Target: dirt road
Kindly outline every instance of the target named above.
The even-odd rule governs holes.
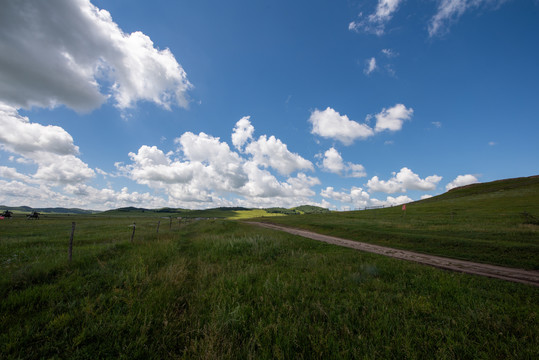
[[[316,233],[310,231],[286,227],[278,225],[258,222],[246,222],[246,223],[280,231],[332,244],[387,256],[404,260],[412,261],[444,269],[505,280],[539,286],[539,271],[519,269],[479,263],[424,254],[364,243]]]

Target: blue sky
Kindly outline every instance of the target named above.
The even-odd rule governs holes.
[[[539,3],[534,0],[504,0],[230,1],[154,1],[150,2],[67,0],[8,0],[0,14],[0,204],[10,205],[79,207],[100,210],[125,206],[204,208],[222,206],[268,207],[313,204],[340,210],[399,204],[442,193],[458,185],[539,174],[539,130]]]

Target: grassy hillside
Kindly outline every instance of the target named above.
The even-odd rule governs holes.
[[[128,207],[106,211],[100,214],[105,217],[112,216],[119,216],[123,217],[127,216],[138,217],[142,216],[145,217],[152,216],[156,217],[209,218],[230,219],[234,220],[257,217],[269,217],[285,215],[295,215],[309,213],[326,213],[330,211],[324,208],[307,205],[303,205],[292,209],[280,208],[254,209],[239,207],[225,207],[200,210],[178,209],[173,208],[151,209]]]
[[[307,215],[262,220],[316,231],[322,233],[376,244],[469,260],[530,269],[539,269],[539,177],[528,177],[471,185],[453,190],[436,197],[408,204],[405,213],[400,207],[348,212],[334,212],[322,215]]]
[[[446,271],[321,243],[278,232],[256,228],[238,222],[219,220],[189,221],[162,227],[157,234],[155,217],[138,217],[134,243],[130,242],[132,217],[64,216],[35,221],[18,219],[0,222],[0,351],[3,359],[67,358],[75,359],[102,358],[157,359],[168,358],[204,359],[383,358],[405,358],[486,359],[499,358],[530,359],[539,357],[539,288]],[[72,264],[67,261],[68,241],[73,219],[76,223]]]

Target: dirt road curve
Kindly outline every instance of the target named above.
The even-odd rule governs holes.
[[[281,231],[296,235],[328,243],[359,250],[383,255],[391,257],[420,263],[444,269],[506,280],[516,282],[539,286],[539,271],[511,268],[479,263],[424,254],[403,250],[396,249],[339,238],[316,233],[305,230],[290,228],[273,224],[254,222],[245,222],[250,224]]]

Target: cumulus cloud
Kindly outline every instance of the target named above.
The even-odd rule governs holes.
[[[375,12],[365,17],[361,13],[358,21],[354,21],[349,24],[349,30],[358,32],[362,31],[368,33],[372,33],[379,36],[384,34],[386,25],[392,18],[399,5],[402,0],[378,0],[377,6]]]
[[[467,175],[461,175],[457,176],[454,180],[446,185],[446,190],[451,190],[451,189],[459,187],[476,183],[480,182],[479,181],[475,176],[470,174],[465,174]]]
[[[137,153],[130,153],[131,164],[116,164],[121,173],[137,182],[166,193],[172,206],[186,206],[203,207],[207,204],[213,206],[290,206],[313,202],[309,199],[316,194],[311,188],[319,183],[318,179],[300,172],[293,176],[291,174],[300,170],[313,170],[312,163],[289,151],[284,143],[272,136],[263,135],[257,140],[253,140],[254,128],[247,117],[243,117],[236,125],[233,131],[232,140],[239,149],[246,148],[241,152],[234,152],[228,144],[213,136],[204,133],[194,134],[188,131],[175,140],[178,148],[176,153],[166,153],[154,146],[142,146]],[[271,173],[271,168],[287,178],[281,180]]]
[[[2,190],[0,193],[0,203],[8,205],[15,205],[20,206],[21,199],[24,199],[24,205],[29,206],[60,206],[64,200],[66,204],[68,199],[66,196],[51,190],[47,187],[43,185],[38,186],[29,184],[17,180],[7,181],[0,179],[0,187]]]
[[[397,104],[389,109],[383,108],[381,112],[375,115],[376,123],[374,130],[368,124],[361,124],[355,121],[349,119],[347,115],[343,115],[329,107],[322,111],[317,109],[312,112],[309,121],[312,125],[311,133],[326,138],[336,139],[346,145],[351,145],[356,139],[364,139],[386,130],[393,131],[401,130],[405,120],[410,120],[413,114],[413,108],[407,108],[402,104]],[[371,119],[374,115],[368,115],[367,120]]]
[[[374,131],[368,125],[359,123],[350,119],[345,115],[340,115],[340,113],[329,107],[324,111],[316,110],[311,113],[309,120],[313,127],[311,133],[318,135],[325,138],[331,138],[340,141],[345,145],[350,145],[357,139],[364,139],[373,135],[374,135]]]
[[[83,184],[73,184],[65,187],[64,189],[67,194],[74,195],[69,201],[73,204],[88,207],[98,210],[122,207],[131,206],[135,206],[149,208],[158,208],[167,206],[168,204],[165,199],[147,192],[143,193],[135,191],[131,193],[127,187],[123,187],[119,192],[112,189],[98,189],[94,187]]]
[[[70,134],[60,127],[51,125],[45,126],[35,123],[31,123],[29,119],[18,114],[18,111],[13,107],[0,103],[0,146],[5,150],[31,158],[33,153],[44,152],[59,155],[76,155],[79,151],[78,147],[73,144],[73,139]]]
[[[253,136],[254,131],[254,127],[252,125],[250,121],[250,116],[245,116],[237,122],[234,128],[232,135],[232,142],[235,147],[239,150],[241,150],[245,143],[251,140]]]
[[[4,166],[0,166],[0,177],[13,180],[17,180],[26,182],[30,182],[32,181],[30,177],[20,173],[15,168]]]
[[[408,203],[413,201],[411,198],[405,195],[401,195],[397,197],[387,196],[385,200],[371,199],[371,202],[372,206],[376,207],[380,206],[385,207],[392,206],[396,206]]]
[[[332,187],[328,187],[319,192],[322,197],[340,202],[342,204],[349,204],[342,207],[347,208],[363,209],[371,207],[381,207],[394,206],[414,201],[407,196],[403,195],[396,197],[387,196],[385,200],[380,200],[375,198],[371,198],[369,193],[360,187],[353,187],[349,190],[337,191]]]
[[[410,169],[404,167],[397,173],[393,173],[393,177],[386,181],[378,179],[378,176],[374,176],[368,181],[367,186],[369,188],[369,192],[382,192],[390,194],[398,192],[405,192],[409,190],[418,190],[427,191],[434,190],[439,182],[441,181],[442,177],[436,175],[432,175],[422,179]]]
[[[167,109],[174,105],[186,107],[188,102],[186,93],[191,87],[185,72],[168,49],[161,50],[155,47],[151,39],[142,32],[124,33],[112,19],[110,13],[91,4],[89,0],[57,0],[53,3],[29,0],[8,0],[3,2],[0,16],[0,100],[16,108],[28,108],[35,106],[51,108],[62,104],[78,111],[88,111],[96,108],[112,97],[117,107],[123,109],[132,107],[140,100],[151,101]],[[112,85],[106,89],[106,83]]]
[[[232,135],[232,144],[240,151],[251,155],[254,162],[260,166],[273,168],[283,175],[288,175],[295,171],[306,170],[314,170],[312,163],[299,155],[288,150],[288,146],[274,136],[261,135],[257,140],[253,139],[254,128],[250,121],[250,117],[246,116],[239,120],[234,127]]]
[[[60,185],[78,183],[87,181],[95,176],[94,170],[88,167],[88,165],[78,158],[72,155],[67,155],[61,156],[48,154],[35,161],[38,163],[38,169],[32,178]]]
[[[320,195],[325,198],[334,200],[338,201],[342,203],[352,204],[356,208],[362,208],[366,207],[370,205],[370,195],[360,187],[352,187],[349,192],[343,191],[337,191],[332,187],[327,187],[321,191]]]
[[[191,86],[185,72],[169,49],[159,49],[148,36],[141,32],[125,33],[112,19],[111,14],[91,4],[89,0],[56,0],[52,3],[28,0],[8,0],[2,4],[0,15],[0,127],[0,150],[12,153],[10,160],[30,167],[37,164],[34,174],[21,174],[14,168],[0,167],[0,176],[11,181],[2,181],[2,195],[7,201],[17,196],[39,205],[86,204],[85,206],[108,204],[115,206],[143,201],[147,204],[164,204],[164,200],[149,194],[131,193],[125,188],[118,192],[109,189],[97,190],[85,184],[98,173],[108,175],[100,169],[93,170],[79,158],[80,152],[71,135],[61,127],[36,123],[18,113],[21,108],[41,107],[52,108],[63,105],[77,111],[90,111],[110,100],[119,109],[133,108],[140,101],[150,101],[166,109],[176,106],[188,107],[187,93]],[[150,182],[165,184],[189,180],[196,169],[180,162],[173,162],[156,148],[146,147],[136,154],[130,154],[134,163],[130,169],[134,177]],[[65,194],[50,190],[57,186],[63,186]],[[95,204],[88,195],[97,199]]]
[[[380,132],[385,130],[394,131],[398,131],[402,129],[403,122],[407,120],[411,119],[413,112],[413,108],[407,108],[402,104],[398,104],[388,109],[384,109],[379,113],[375,115],[376,121],[375,132]]]
[[[125,187],[118,191],[110,189],[99,189],[83,184],[68,184],[63,188],[63,192],[55,191],[48,187],[42,184],[30,184],[25,181],[16,181],[18,180],[6,181],[0,179],[0,204],[5,204],[9,206],[21,206],[21,199],[25,199],[23,205],[34,207],[77,207],[98,210],[103,210],[127,206],[134,206],[156,208],[167,206],[167,202],[164,199],[149,193],[131,192]]]
[[[428,28],[429,36],[442,35],[447,32],[450,25],[458,21],[458,20],[465,12],[480,8],[488,9],[497,8],[508,0],[440,0],[436,14],[431,19]]]
[[[366,176],[365,168],[360,164],[354,164],[350,162],[344,163],[343,159],[341,155],[336,149],[332,147],[324,153],[322,163],[320,167],[325,171],[341,175],[348,177],[362,177]]]
[[[55,184],[66,184],[86,181],[96,175],[94,171],[78,158],[79,148],[74,145],[72,136],[59,126],[46,126],[32,122],[26,117],[19,115],[16,109],[10,106],[0,103],[0,149],[17,154],[38,165],[37,172],[30,177],[35,180],[41,180]]]
[[[278,171],[282,175],[286,175],[299,170],[313,170],[313,166],[311,162],[297,154],[289,151],[286,144],[282,143],[281,140],[277,139],[273,136],[268,137],[265,135],[261,135],[259,139],[248,144],[245,150],[246,153],[251,154],[255,163],[265,167],[271,167]]]
[[[129,153],[129,156],[133,162],[130,173],[133,178],[144,184],[150,184],[154,182],[165,184],[183,183],[189,181],[193,176],[194,168],[187,163],[177,162],[173,162],[160,150],[154,146],[151,147],[144,145],[135,153]]]

